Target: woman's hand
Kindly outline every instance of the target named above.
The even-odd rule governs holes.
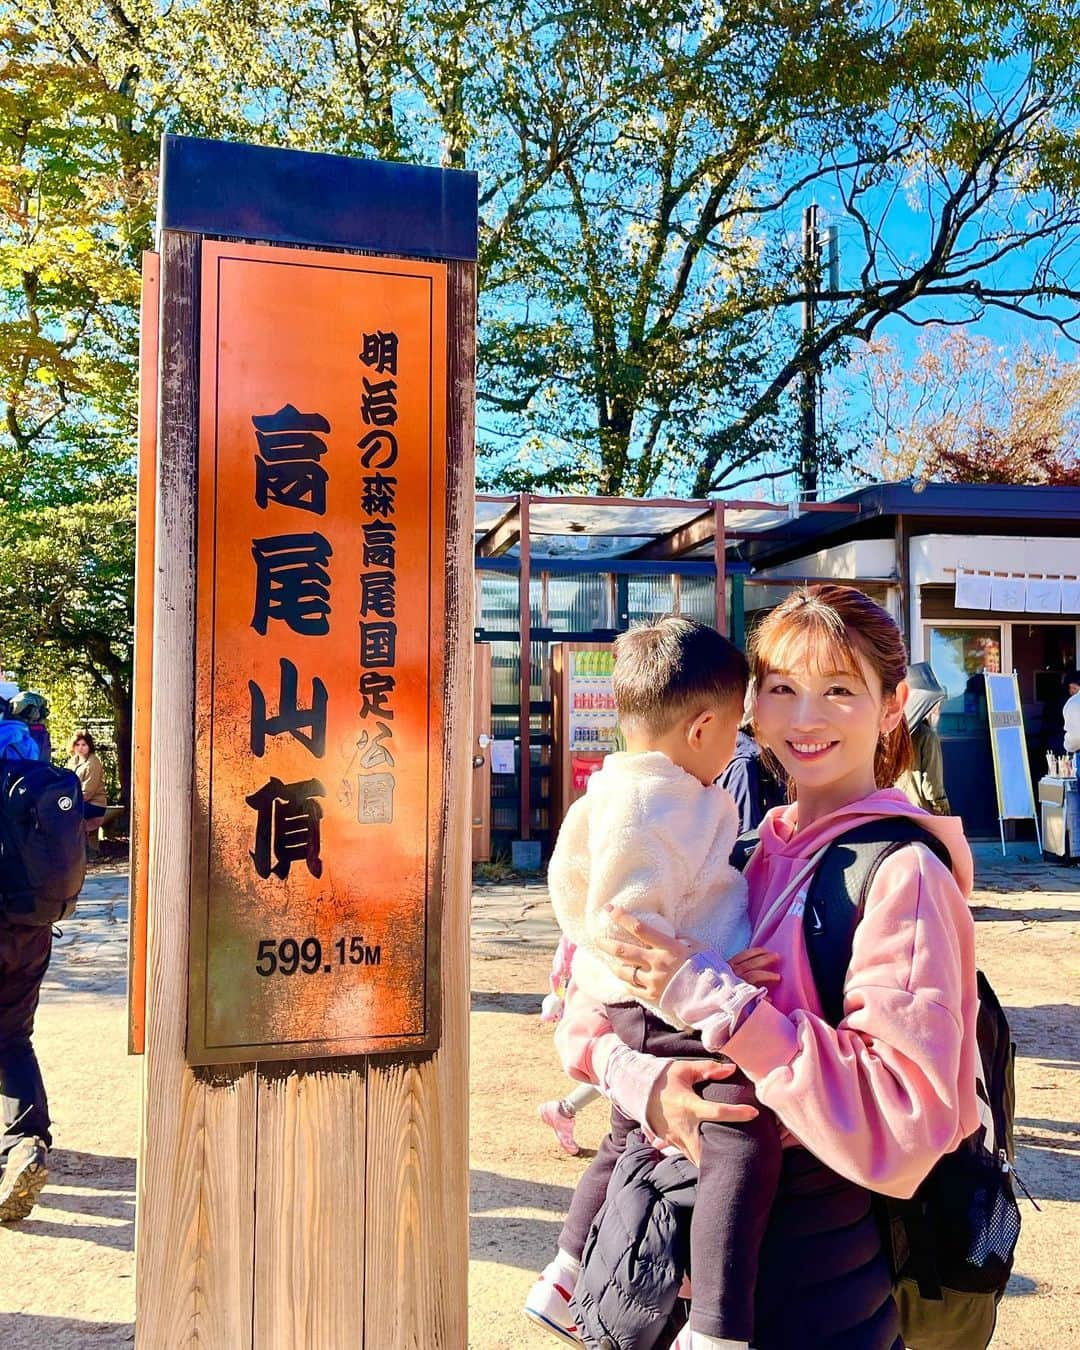
[[[737,1105],[707,1101],[694,1090],[697,1085],[727,1079],[737,1068],[730,1062],[693,1060],[672,1060],[656,1079],[648,1100],[646,1124],[653,1133],[676,1147],[696,1165],[700,1163],[700,1127],[703,1122],[741,1123],[754,1118],[759,1113],[752,1105]]]
[[[634,942],[597,939],[597,945],[613,959],[608,963],[617,976],[640,991],[649,1002],[658,1005],[670,979],[693,954],[706,948],[701,944],[664,933],[642,920],[609,905],[605,909],[610,919],[634,938]]]
[[[780,958],[778,954],[763,948],[750,948],[731,957],[728,963],[735,974],[747,983],[760,987],[768,987],[779,983],[781,978],[778,968]]]

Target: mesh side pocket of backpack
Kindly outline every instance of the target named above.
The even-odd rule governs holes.
[[[1021,1225],[1020,1212],[1007,1174],[985,1149],[962,1149],[944,1158],[931,1175],[927,1200],[933,1211],[932,1226],[938,1238],[937,1266],[941,1283],[957,1290],[1002,1293],[1009,1278]]]
[[[1011,1267],[1013,1255],[1021,1231],[1021,1221],[1018,1204],[1004,1179],[1001,1184],[981,1190],[972,1197],[971,1231],[972,1239],[968,1255],[968,1263],[977,1270],[989,1269],[994,1263]]]

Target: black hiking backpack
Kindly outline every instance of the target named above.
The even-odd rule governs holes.
[[[10,922],[33,926],[49,926],[69,916],[74,908],[85,878],[86,854],[82,787],[74,772],[31,759],[0,758],[0,910]]]
[[[1008,1282],[1020,1229],[1020,1214],[1013,1191],[1014,1044],[1000,1003],[982,972],[978,972],[977,1078],[980,1124],[956,1149],[939,1160],[909,1201],[879,1196],[878,1206],[893,1271],[904,1343],[908,1350],[985,1350],[993,1334],[998,1303]],[[909,816],[868,821],[831,841],[816,869],[807,894],[803,915],[805,947],[825,1017],[835,1027],[843,1016],[844,986],[854,938],[875,874],[887,857],[911,843],[922,843],[951,868],[951,861],[943,843]],[[758,838],[742,836],[731,861],[744,867]]]

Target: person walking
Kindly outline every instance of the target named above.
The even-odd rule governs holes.
[[[37,747],[37,759],[45,764],[51,762],[52,745],[47,723],[49,712],[49,706],[44,696],[36,692],[27,690],[16,694],[10,703],[10,715],[24,722],[28,727]]]
[[[47,1154],[52,1142],[48,1102],[40,1069],[31,1041],[41,985],[51,959],[52,927],[13,923],[0,904],[0,1105],[3,1133],[0,1137],[0,1223],[14,1222],[28,1216],[48,1178]],[[37,746],[28,726],[20,720],[0,720],[0,759],[38,760]],[[5,859],[0,853],[0,893],[4,888]]]
[[[583,1108],[601,1097],[599,1090],[590,1084],[579,1084],[562,1098],[546,1100],[538,1105],[538,1116],[553,1132],[560,1147],[571,1156],[579,1156],[581,1149],[574,1136],[576,1117]],[[556,1025],[562,1016],[566,991],[571,978],[574,944],[564,935],[560,940],[553,958],[550,980],[550,991],[542,1001],[541,1020]]]
[[[766,813],[775,806],[784,805],[787,800],[786,784],[781,782],[774,771],[775,759],[770,763],[764,759],[750,724],[745,722],[738,730],[733,758],[717,781],[733,798],[740,816],[740,835],[756,830]]]
[[[908,697],[905,707],[905,717],[911,737],[914,763],[897,781],[897,785],[914,805],[938,815],[951,815],[950,807],[944,784],[942,748],[937,728],[941,707],[947,697],[947,692],[938,680],[929,663],[921,662],[909,667],[907,679]]]

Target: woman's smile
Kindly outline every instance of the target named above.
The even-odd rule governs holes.
[[[837,745],[838,741],[796,741],[788,740],[786,745],[797,759],[803,762],[811,762],[819,760],[829,751]]]

